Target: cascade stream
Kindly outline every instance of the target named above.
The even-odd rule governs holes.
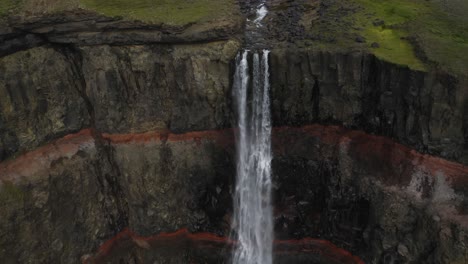
[[[234,207],[234,232],[239,243],[234,252],[233,263],[238,264],[244,263],[253,264],[272,264],[273,228],[273,221],[271,199],[271,161],[272,157],[271,150],[271,126],[270,113],[268,51],[264,49],[262,53],[245,51],[238,55],[234,83],[234,95],[237,105],[238,118],[237,159],[237,174]],[[252,70],[249,69],[249,56],[252,56]]]

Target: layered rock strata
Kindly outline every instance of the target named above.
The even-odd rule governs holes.
[[[230,63],[238,50],[238,44],[235,40],[196,45],[159,45],[114,47],[105,45],[94,47],[39,47],[0,58],[0,148],[0,160],[6,159],[25,150],[32,149],[53,139],[91,126],[96,128],[101,132],[142,132],[154,130],[188,131],[230,127]]]
[[[160,261],[180,263],[199,261],[215,263],[227,258],[232,244],[229,240],[235,151],[231,97],[233,62],[242,42],[243,17],[237,15],[216,22],[172,26],[109,18],[89,11],[76,10],[60,13],[9,17],[0,27],[0,214],[0,258],[3,263],[78,263],[82,261],[137,263]],[[325,1],[273,1],[270,10],[276,14],[265,20],[268,45],[282,44],[271,51],[271,96],[272,100],[275,192],[276,258],[280,262],[330,263],[328,252],[345,257],[335,263],[355,263],[346,249],[367,263],[465,263],[467,254],[468,169],[460,163],[466,163],[468,131],[466,81],[443,72],[422,72],[386,62],[360,49],[340,51],[295,43],[310,38],[329,41],[327,35],[306,35],[304,31],[320,18]],[[153,245],[150,240],[163,232],[174,232],[183,228],[188,229],[169,240],[163,239]],[[161,254],[160,245],[166,243],[177,253]]]
[[[12,15],[8,17],[7,21],[0,25],[0,55],[6,55],[14,52],[47,44],[77,45],[84,46],[107,45],[136,45],[164,43],[168,44],[183,43],[201,43],[231,39],[233,35],[237,34],[242,30],[243,20],[241,16],[233,10],[232,16],[222,19],[200,23],[192,23],[177,25],[171,25],[160,23],[152,23],[114,17],[105,16],[92,11],[80,9],[73,9],[60,12],[50,12]]]
[[[72,262],[95,251],[103,242],[128,227],[139,235],[144,236],[186,228],[193,232],[207,231],[224,236],[228,235],[234,172],[233,156],[234,136],[232,130],[196,132],[184,134],[156,133],[130,134],[103,134],[100,140],[94,140],[91,130],[84,130],[2,164],[0,170],[2,185],[2,229],[2,260]],[[366,263],[396,260],[406,262],[446,263],[462,262],[466,253],[467,231],[466,200],[468,168],[436,157],[424,155],[385,138],[332,126],[315,125],[296,128],[284,127],[275,129],[273,135],[274,156],[276,233],[279,239],[318,237],[330,240],[362,257]],[[121,252],[123,260],[131,257],[132,252]],[[158,255],[151,255],[156,260]]]

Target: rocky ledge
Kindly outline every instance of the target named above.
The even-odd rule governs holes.
[[[168,43],[172,44],[183,43],[200,43],[231,39],[235,35],[240,34],[243,28],[243,19],[239,14],[224,18],[213,21],[175,25],[139,21],[106,16],[88,10],[79,9],[53,13],[10,16],[7,23],[0,26],[0,57],[14,52],[47,44],[78,45],[84,46],[103,45],[135,45]]]

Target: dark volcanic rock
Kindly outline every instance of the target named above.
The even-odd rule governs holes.
[[[273,50],[271,56],[272,112],[275,125],[301,125],[316,122],[330,124],[338,124],[393,138],[420,151],[460,161],[464,148],[464,135],[465,127],[463,118],[466,114],[465,103],[466,97],[465,86],[454,77],[446,74],[420,72],[382,61],[372,55],[358,52],[345,54],[315,51],[295,51]]]
[[[365,38],[361,36],[357,36],[355,39],[356,42],[361,43],[365,43],[366,42]]]
[[[230,130],[171,134],[166,132],[133,134],[106,134],[94,138],[92,130],[84,130],[12,160],[0,164],[0,178],[1,182],[0,211],[3,217],[0,222],[2,235],[0,257],[8,263],[17,260],[24,262],[73,262],[96,251],[99,245],[112,238],[111,242],[119,239],[119,233],[127,227],[139,234],[111,246],[128,248],[107,257],[121,259],[125,263],[147,263],[157,260],[172,259],[180,263],[193,256],[193,251],[178,251],[177,258],[156,246],[155,251],[149,250],[152,241],[142,237],[187,228],[192,232],[210,232],[222,236],[228,236],[232,200],[231,193],[235,168],[234,133]],[[468,168],[452,162],[421,154],[385,138],[332,126],[328,127],[316,125],[297,128],[287,127],[278,128],[273,131],[276,237],[280,239],[293,239],[311,237],[326,239],[364,258],[366,263],[379,263],[389,256],[409,262],[442,263],[456,263],[464,258],[467,240],[467,216],[464,208],[468,191]],[[325,253],[312,245],[308,253],[300,253],[295,257],[315,263],[331,263],[315,257]],[[287,263],[291,258],[287,256],[288,242],[278,249],[279,259]],[[185,238],[180,238],[171,248],[190,246]],[[214,251],[223,258],[223,248]],[[33,228],[33,232],[24,232],[25,228]],[[144,258],[134,260],[135,254]],[[349,263],[345,259],[335,263]],[[312,252],[319,252],[311,259]],[[100,248],[108,248],[108,242]]]
[[[221,128],[230,126],[230,63],[236,54],[239,44],[234,41],[226,41],[195,45],[174,45],[123,46],[115,47],[106,46],[84,47],[78,49],[45,47],[31,49],[0,58],[0,161],[22,151],[31,149],[60,136],[92,126],[103,132],[118,132],[160,130],[185,131]]]
[[[146,235],[185,228],[193,232],[202,230],[225,235],[229,233],[229,227],[224,218],[231,205],[230,186],[235,172],[231,152],[234,147],[225,148],[234,142],[231,132],[212,134],[206,132],[179,136],[165,133],[144,134],[134,137],[127,135],[105,136],[101,138],[93,138],[93,131],[85,130],[77,134],[70,135],[9,162],[0,163],[0,210],[2,217],[0,221],[0,259],[5,263],[25,262],[40,263],[77,263],[81,256],[96,250],[101,243],[128,227],[142,235]]]
[[[390,257],[406,263],[463,263],[463,255],[468,252],[465,246],[467,239],[468,218],[463,208],[468,194],[468,168],[459,164],[421,154],[383,137],[371,136],[364,133],[331,126],[327,127],[317,125],[300,128],[280,128],[275,131],[273,139],[274,152],[273,169],[276,184],[275,199],[277,224],[276,229],[278,238],[313,236],[328,239],[362,257],[365,263],[380,263]]]
[[[83,78],[86,82],[86,93],[95,111],[95,125],[100,131],[109,132],[147,131],[157,129],[168,129],[176,132],[222,128],[230,126],[230,109],[228,104],[230,96],[230,62],[235,56],[239,45],[233,41],[224,42],[186,46],[167,46],[161,45],[151,46],[111,47],[107,46],[95,47],[85,47],[81,49]]]
[[[207,23],[197,23],[180,26],[173,26],[162,24],[154,24],[108,17],[89,11],[79,9],[70,11],[51,13],[10,16],[6,25],[0,25],[0,57],[20,50],[37,46],[47,43],[85,45],[135,45],[165,43],[198,43],[232,39],[235,35],[240,34],[243,26],[243,19],[240,15],[236,15]]]
[[[79,79],[74,73],[73,64],[68,60],[67,56],[53,49],[37,48],[36,49],[20,52],[0,59],[0,160],[5,159],[20,151],[31,149],[40,145],[47,141],[79,130],[90,125],[90,119],[85,102],[79,93],[80,85]]]

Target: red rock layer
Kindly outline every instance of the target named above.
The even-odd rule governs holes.
[[[312,139],[316,139],[322,145],[334,146],[336,149],[335,155],[338,156],[340,151],[345,151],[357,167],[365,168],[370,174],[370,176],[375,177],[387,184],[392,185],[407,186],[416,172],[422,173],[428,176],[444,176],[451,186],[461,190],[468,190],[468,167],[461,164],[430,155],[422,154],[401,144],[397,143],[392,139],[380,136],[371,135],[361,131],[351,130],[336,126],[311,125],[302,127],[283,127],[275,129],[273,140],[274,148],[277,153],[285,153],[296,151],[291,149],[296,144],[304,144],[307,138]]]
[[[23,178],[33,177],[41,171],[48,170],[53,161],[66,157],[71,157],[81,150],[91,150],[95,145],[92,129],[84,129],[77,133],[68,135],[20,156],[14,159],[8,160],[0,163],[0,182],[9,182],[14,183]],[[201,145],[202,140],[213,141],[218,145],[226,147],[233,144],[233,135],[232,130],[219,130],[213,131],[192,132],[181,134],[172,134],[164,131],[160,132],[153,132],[129,134],[103,134],[102,139],[107,140],[114,144],[146,144],[166,142],[194,142]]]
[[[70,157],[74,155],[79,151],[91,148],[94,148],[94,141],[92,136],[92,131],[89,129],[85,129],[77,133],[66,135],[65,137],[58,139],[53,142],[26,153],[14,159],[8,160],[0,163],[0,182],[10,182],[14,183],[23,178],[27,179],[36,175],[41,171],[49,169],[52,162],[64,157]]]
[[[142,237],[137,235],[128,229],[127,229],[114,237],[103,244],[93,256],[87,255],[82,258],[83,264],[91,264],[104,263],[112,259],[113,255],[131,248],[136,247],[148,250],[160,248],[174,248],[182,250],[188,248],[205,251],[209,254],[217,254],[224,249],[230,249],[236,245],[236,242],[224,237],[220,237],[210,233],[200,233],[192,234],[186,229],[182,229],[173,233],[162,233],[157,235],[146,237]],[[274,241],[274,248],[275,254],[289,255],[300,254],[305,255],[318,256],[328,263],[359,264],[364,264],[361,259],[342,249],[337,247],[329,241],[309,238],[298,240],[292,240]]]
[[[302,127],[285,127],[275,128],[273,132],[273,146],[276,155],[288,154],[299,155],[315,155],[320,158],[343,158],[351,160],[351,165],[365,170],[370,177],[374,177],[387,185],[408,186],[415,173],[422,173],[430,177],[441,175],[447,180],[450,186],[459,192],[466,193],[468,189],[468,167],[436,157],[419,153],[388,138],[367,134],[361,131],[349,130],[335,126],[310,125]],[[0,187],[2,182],[16,182],[24,178],[26,181],[37,176],[39,172],[47,172],[53,162],[61,158],[69,158],[81,151],[93,151],[96,145],[91,129],[86,129],[74,134],[68,135],[51,143],[24,154],[16,158],[0,163]],[[150,237],[140,237],[130,231],[126,230],[107,242],[92,256],[84,258],[93,263],[100,263],[115,252],[129,247],[150,248],[157,248],[164,245],[190,247],[218,250],[222,248],[231,247],[236,244],[226,238],[218,237],[212,234],[191,234],[186,230],[168,234],[162,234]],[[233,149],[234,140],[234,131],[229,130],[193,132],[181,134],[173,134],[166,132],[152,132],[137,134],[103,134],[101,138],[115,144],[162,144],[168,142],[183,142],[201,144],[206,141],[215,143],[221,147]],[[275,241],[275,249],[278,254],[290,254],[305,253],[316,254],[339,263],[362,263],[358,258],[326,241],[311,239],[304,239],[296,241]]]
[[[301,127],[283,127],[275,128],[273,132],[273,144],[275,152],[279,154],[295,151],[295,146],[299,145],[303,148],[311,147],[305,139],[313,139],[321,145],[344,149],[352,159],[356,166],[363,166],[369,171],[371,176],[375,177],[387,184],[394,185],[408,185],[416,171],[424,173],[431,176],[442,175],[449,181],[450,185],[460,190],[468,190],[468,167],[438,157],[422,154],[403,145],[397,143],[389,138],[367,134],[361,131],[349,130],[335,126],[310,125]],[[16,182],[18,179],[32,177],[39,171],[48,169],[53,161],[63,157],[71,157],[79,151],[88,149],[94,146],[91,129],[86,129],[74,134],[68,135],[51,143],[13,159],[0,163],[0,181]],[[166,142],[194,142],[199,144],[203,141],[211,141],[222,147],[232,147],[234,143],[234,134],[232,129],[225,130],[193,132],[181,134],[174,134],[164,131],[133,134],[103,134],[103,138],[115,144],[146,144]]]

